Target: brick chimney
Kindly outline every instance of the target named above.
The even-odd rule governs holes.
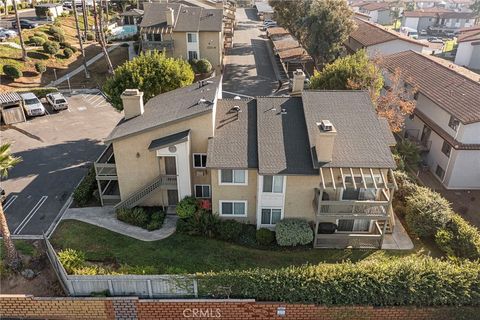
[[[166,18],[167,26],[174,26],[174,10],[171,8],[167,8],[166,13]]]
[[[143,92],[141,92],[137,89],[126,89],[121,95],[123,106],[124,112],[124,116],[126,120],[143,114],[144,112],[143,96]]]
[[[292,89],[291,94],[292,96],[299,95],[303,92],[304,88],[304,82],[306,78],[305,74],[301,69],[297,69],[297,70],[293,72],[293,78]]]
[[[316,151],[317,159],[319,163],[326,162],[331,162],[332,160],[335,138],[337,131],[329,120],[323,120],[319,123],[316,123],[318,130],[315,139],[315,147]]]

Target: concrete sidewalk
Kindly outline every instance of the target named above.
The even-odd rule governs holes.
[[[413,242],[411,240],[409,236],[399,219],[395,216],[395,225],[394,230],[392,234],[386,234],[382,245],[382,249],[389,250],[410,250],[414,248]]]
[[[162,226],[159,230],[151,231],[125,223],[116,219],[115,213],[113,207],[88,207],[84,208],[68,208],[61,220],[77,220],[101,227],[120,234],[144,241],[156,241],[164,239],[168,237],[174,233],[176,229],[176,223],[179,218],[175,215],[167,215]]]

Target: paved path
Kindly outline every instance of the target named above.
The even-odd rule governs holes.
[[[179,218],[175,215],[167,215],[164,221],[164,223],[161,229],[153,231],[149,231],[120,221],[116,219],[115,213],[112,207],[90,207],[86,208],[68,208],[61,220],[77,220],[101,227],[142,241],[155,241],[165,239],[174,233],[176,229],[176,223]]]
[[[19,44],[12,42],[0,42],[0,45],[4,45],[17,49],[21,49],[21,46]],[[27,49],[28,51],[28,48]]]
[[[83,64],[82,65],[78,67],[72,71],[68,73],[54,81],[47,85],[50,87],[54,87],[79,73],[84,71],[84,67]],[[94,63],[99,59],[104,57],[103,52],[101,52],[87,61],[87,67]],[[110,52],[119,46],[124,43],[115,43],[106,50]]]
[[[395,223],[394,232],[391,234],[386,234],[382,245],[382,249],[391,250],[410,250],[414,248],[414,245],[399,219],[395,215]]]

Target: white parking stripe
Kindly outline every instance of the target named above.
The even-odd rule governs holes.
[[[18,197],[17,195],[14,195],[10,197],[3,206],[3,210],[6,211],[8,208]]]
[[[42,196],[41,198],[17,227],[14,231],[13,234],[19,234],[24,228],[28,222],[32,219],[35,214],[40,208],[46,200],[47,200],[48,196]]]

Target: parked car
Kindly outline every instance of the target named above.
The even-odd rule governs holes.
[[[16,31],[0,27],[0,36],[6,36],[4,37],[9,38],[15,37],[19,34]]]
[[[444,43],[444,42],[441,38],[435,37],[429,37],[427,40],[432,43]]]
[[[21,19],[20,20],[20,27],[23,29],[30,29],[38,27],[38,23],[30,21],[31,20]],[[12,27],[15,29],[17,29],[17,22],[15,21],[12,22]]]
[[[64,96],[59,92],[54,92],[56,93],[51,93],[46,95],[46,99],[49,104],[51,105],[54,110],[61,110],[68,109],[68,103]]]
[[[276,27],[277,25],[278,24],[274,21],[270,21],[272,20],[264,22],[263,26],[263,30],[265,30],[269,28]]]
[[[27,115],[30,116],[37,116],[44,115],[46,112],[44,107],[40,100],[33,93],[29,92],[27,93],[21,93],[20,95],[23,101],[24,108]]]
[[[424,36],[428,35],[427,30],[423,29],[420,31],[420,36]]]

